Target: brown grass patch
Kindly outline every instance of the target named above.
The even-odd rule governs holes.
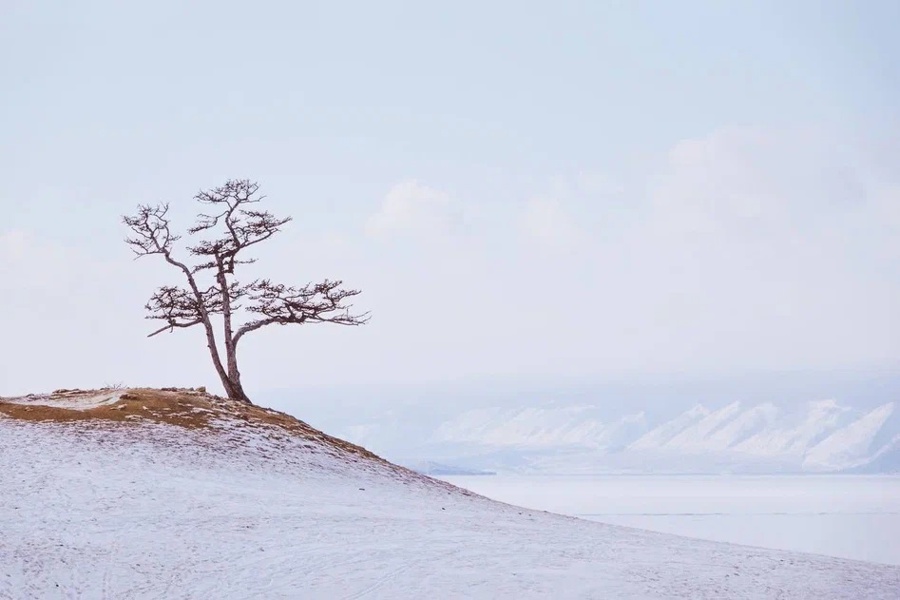
[[[216,430],[216,424],[230,421],[245,427],[281,430],[292,435],[316,441],[348,453],[380,461],[384,460],[361,447],[328,435],[285,413],[215,396],[199,390],[170,388],[157,389],[141,388],[122,390],[110,388],[101,390],[58,390],[47,396],[31,396],[13,401],[0,398],[0,414],[22,421],[63,423],[84,422],[135,424],[156,422],[192,429]],[[77,399],[92,396],[101,396],[105,394],[111,397],[121,393],[119,400],[111,403],[84,409],[74,408]],[[44,405],[42,401],[61,404],[71,400],[73,408]]]

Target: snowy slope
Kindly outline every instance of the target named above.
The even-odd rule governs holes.
[[[654,449],[663,447],[682,432],[694,426],[709,415],[709,411],[701,405],[696,405],[677,417],[652,429],[630,444],[628,449],[635,450],[643,450]]]
[[[735,402],[709,414],[695,424],[680,431],[667,443],[666,447],[678,448],[684,451],[699,451],[707,449],[710,445],[710,438],[734,419],[740,419],[741,409],[740,403]]]
[[[774,425],[739,443],[734,449],[752,454],[784,454],[794,456],[802,456],[820,440],[847,420],[851,409],[840,406],[835,400],[808,402],[806,412],[802,412],[795,418],[782,418],[780,422],[776,420]]]
[[[213,408],[216,417],[199,429],[163,423],[139,416],[141,411],[163,410],[136,402],[134,420],[113,421],[118,415],[102,412],[104,421],[36,422],[0,415],[0,598],[427,598],[620,598],[895,598],[900,585],[900,568],[699,541],[582,521],[499,504],[414,474],[304,428],[290,429]]]
[[[843,468],[855,466],[868,462],[872,441],[893,413],[894,409],[894,404],[885,404],[863,415],[853,422],[842,428],[835,431],[807,451],[805,457],[805,464],[824,469],[833,468]]]

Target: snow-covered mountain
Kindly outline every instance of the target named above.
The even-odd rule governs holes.
[[[315,422],[406,465],[430,460],[458,468],[506,472],[583,473],[640,472],[716,473],[721,472],[788,473],[811,472],[899,472],[900,460],[893,458],[900,453],[900,379],[893,377],[867,386],[835,386],[844,396],[839,399],[821,399],[821,390],[781,386],[795,396],[774,400],[761,393],[752,393],[737,385],[703,394],[688,390],[664,396],[656,389],[645,389],[624,400],[624,390],[561,392],[545,389],[502,398],[471,392],[453,399],[445,392],[427,392],[414,399],[376,403],[375,407],[359,405],[319,418],[314,406],[307,412]]]
[[[698,404],[669,419],[654,423],[643,411],[604,421],[591,414],[593,407],[501,409],[475,409],[438,425],[422,448],[440,454],[447,461],[455,450],[466,464],[473,465],[473,457],[483,455],[482,467],[502,468],[504,464],[491,464],[498,452],[515,453],[526,459],[520,468],[541,470],[558,469],[565,471],[653,470],[706,472],[724,470],[833,472],[861,467],[890,452],[897,444],[899,429],[895,403],[886,403],[872,409],[856,410],[830,400],[808,402],[798,407],[786,408],[767,403],[749,406],[736,401],[714,410]]]
[[[96,394],[68,393],[0,401],[0,599],[113,598],[673,598],[893,598],[900,587],[899,567],[696,540],[601,524],[504,505],[405,470],[283,414],[186,391],[108,390]]]

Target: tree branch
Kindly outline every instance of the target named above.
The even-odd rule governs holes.
[[[247,286],[247,295],[250,303],[245,310],[260,315],[260,318],[250,321],[237,330],[234,335],[235,344],[246,334],[266,326],[276,324],[280,325],[314,323],[331,323],[350,326],[364,325],[369,319],[369,313],[354,314],[350,312],[352,304],[346,304],[345,300],[359,294],[359,290],[340,288],[343,282],[326,280],[321,283],[297,287],[274,284],[267,280],[256,281]]]
[[[170,332],[174,331],[174,328],[188,328],[202,323],[202,320],[197,320],[187,323],[172,323],[168,324],[157,330],[147,335],[148,338],[153,337],[158,334],[168,330]]]
[[[137,214],[133,216],[123,216],[123,222],[134,232],[135,237],[126,238],[126,242],[138,257],[154,254],[163,254],[168,258],[171,252],[172,246],[180,237],[171,233],[167,214],[169,209],[168,203],[155,206],[145,205],[139,205]]]
[[[155,320],[163,320],[168,324],[147,336],[152,337],[166,330],[172,331],[176,328],[185,328],[204,323],[204,316],[211,314],[219,314],[223,312],[222,302],[217,288],[213,287],[199,293],[199,297],[191,290],[170,286],[162,286],[155,292],[145,306],[146,310],[151,313],[145,318]]]
[[[193,255],[206,257],[210,259],[195,268],[195,271],[216,268],[222,260],[226,273],[233,274],[235,265],[253,262],[253,259],[238,260],[237,255],[247,248],[268,239],[281,230],[284,225],[292,220],[291,217],[278,218],[267,211],[252,210],[244,206],[260,202],[265,196],[258,195],[259,185],[249,180],[229,180],[223,186],[199,193],[194,197],[198,202],[216,207],[222,212],[215,214],[200,214],[197,223],[187,231],[192,235],[213,229],[221,224],[224,230],[219,238],[201,241],[188,249]]]

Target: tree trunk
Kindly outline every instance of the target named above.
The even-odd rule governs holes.
[[[227,365],[228,373],[227,378],[234,391],[234,395],[228,394],[231,399],[239,400],[250,403],[250,401],[243,389],[241,381],[241,376],[237,366],[236,351],[235,345],[232,342],[227,349]]]
[[[239,378],[236,380],[229,381],[232,387],[232,392],[229,396],[230,399],[239,401],[244,402],[248,404],[253,404],[251,400],[247,396],[243,388]]]
[[[221,361],[215,339],[214,331],[211,323],[208,314],[204,314],[203,319],[203,324],[206,331],[207,344],[211,359],[218,374],[229,397],[232,396],[230,381]]]
[[[227,374],[223,372],[221,363],[217,356],[213,357],[225,388],[229,399],[252,404],[243,389],[237,364],[236,349],[236,344],[233,333],[232,322],[232,307],[225,263],[223,258],[217,254],[216,258],[217,266],[216,278],[221,291],[223,314],[223,327]]]

